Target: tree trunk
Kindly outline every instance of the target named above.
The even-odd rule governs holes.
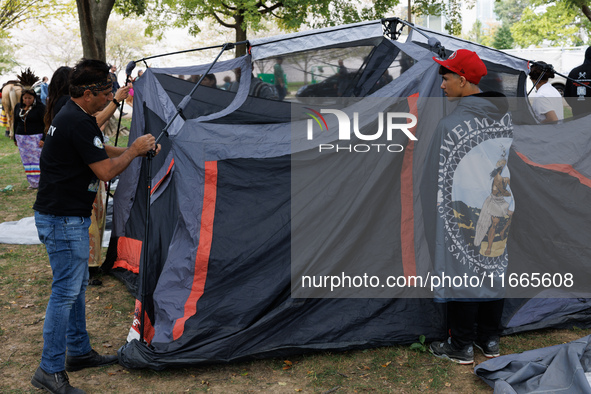
[[[591,21],[591,10],[587,5],[583,5],[582,7],[582,11],[587,18],[588,19]]]
[[[242,27],[244,21],[244,17],[238,12],[234,17],[236,23],[235,32],[236,30],[235,38],[236,42],[246,41],[247,37],[247,33],[246,29]],[[237,58],[246,55],[247,51],[247,45],[236,45],[235,56]]]
[[[106,32],[108,20],[114,4],[114,0],[76,0],[80,25],[81,38],[83,50],[83,57],[89,59],[94,59],[106,61]]]

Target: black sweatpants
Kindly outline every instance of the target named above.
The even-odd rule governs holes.
[[[501,329],[501,322],[504,300],[487,301],[469,302],[452,301],[447,303],[447,317],[449,332],[451,336],[452,344],[456,347],[463,347],[476,341],[485,341],[499,336]]]

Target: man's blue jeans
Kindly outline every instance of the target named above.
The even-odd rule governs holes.
[[[91,222],[91,218],[48,215],[35,212],[35,221],[40,241],[45,244],[53,274],[52,292],[48,303],[43,331],[44,344],[40,367],[46,372],[51,374],[65,370],[66,348],[70,356],[78,356],[86,354],[92,350],[86,329],[85,306],[85,292],[88,282],[89,236],[88,230]]]

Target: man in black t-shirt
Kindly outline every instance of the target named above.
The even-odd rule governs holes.
[[[160,151],[155,145],[155,138],[149,134],[137,138],[128,149],[104,145],[103,137],[93,114],[102,110],[113,97],[111,80],[107,63],[96,60],[83,60],[74,67],[70,82],[70,99],[55,117],[48,131],[40,161],[41,174],[38,194],[34,205],[36,225],[40,239],[46,246],[53,275],[52,291],[47,308],[43,332],[44,343],[41,362],[32,379],[33,386],[52,392],[78,393],[83,392],[70,386],[66,372],[116,363],[118,356],[101,356],[91,348],[85,321],[85,291],[88,281],[89,235],[88,231],[92,206],[100,181],[108,181],[120,173],[138,156],[144,156],[151,150]]]

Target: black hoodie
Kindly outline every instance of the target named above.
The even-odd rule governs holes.
[[[564,95],[573,112],[573,116],[577,116],[589,113],[591,113],[591,46],[585,51],[585,59],[583,64],[571,70],[568,76],[570,78],[578,81],[574,82],[569,79],[566,83]]]

